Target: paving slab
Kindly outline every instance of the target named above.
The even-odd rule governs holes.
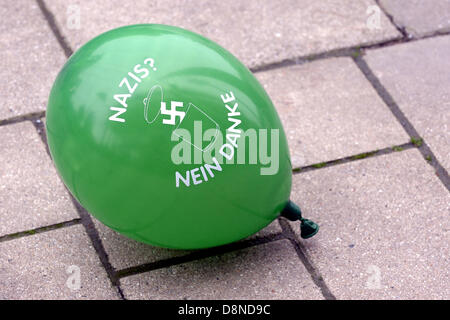
[[[92,245],[82,226],[77,225],[56,230],[36,234],[0,243],[0,299],[100,299],[118,299],[118,295],[112,286]]]
[[[27,121],[17,124],[1,126],[0,133],[0,236],[27,230],[71,220],[79,216],[72,203],[66,190],[57,175],[50,158],[46,152],[45,146],[31,123]]]
[[[331,58],[301,65],[277,69],[255,74],[268,93],[277,109],[287,134],[293,168],[322,162],[397,145],[408,142],[409,138],[404,130],[356,65],[351,58]]]
[[[23,0],[16,1],[4,1],[0,8],[1,23],[0,28],[0,76],[2,80],[0,84],[0,90],[2,98],[2,104],[0,108],[0,120],[17,116],[23,114],[45,110],[51,86],[59,70],[65,61],[65,56],[49,27],[35,1]]]
[[[93,220],[98,231],[111,265],[117,270],[123,269],[157,261],[184,255],[193,252],[186,250],[177,250],[162,248],[145,244],[128,238],[109,228],[93,217]],[[274,222],[253,236],[248,238],[253,238],[257,236],[265,236],[282,232],[279,222],[276,219]]]
[[[289,240],[282,240],[208,258],[132,276],[121,278],[121,286],[125,295],[129,299],[277,299],[323,299],[319,289],[314,285],[309,274],[299,259]]]
[[[321,274],[333,294],[339,299],[450,299],[450,219],[450,195],[444,186],[436,176],[432,167],[428,165],[416,148],[411,150],[380,156],[294,175],[293,188],[291,198],[299,203],[305,216],[319,223],[321,229],[315,237],[301,242],[306,249],[308,256]],[[298,231],[298,224],[293,224],[294,230]]]
[[[364,58],[374,73],[421,136],[427,143],[445,169],[450,173],[450,61],[449,57],[450,49],[450,36],[441,36],[376,50],[370,50]]]
[[[381,4],[388,13],[394,18],[394,22],[399,26],[405,28],[407,33],[416,37],[420,37],[432,34],[438,32],[443,32],[450,31],[450,0],[435,0],[431,1],[415,0],[380,0]]]
[[[113,1],[106,0],[92,1],[53,1],[45,1],[47,6],[56,18],[57,23],[73,49],[77,49],[84,43],[95,36],[110,29],[128,24],[149,23],[169,24],[185,28],[201,34],[217,42],[234,54],[248,66],[253,67],[290,58],[341,48],[379,42],[399,37],[399,33],[384,14],[380,15],[380,28],[369,28],[367,21],[370,16],[366,11],[376,3],[371,0],[325,0],[319,1],[299,0],[262,1],[254,0],[229,0],[210,2],[175,0],[153,1],[139,0],[128,3],[119,0]]]

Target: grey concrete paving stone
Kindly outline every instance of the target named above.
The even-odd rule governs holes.
[[[92,218],[99,233],[99,235],[112,266],[117,270],[123,269],[170,258],[186,254],[190,251],[178,250],[174,250],[148,245],[128,238],[109,228],[96,219]]]
[[[65,57],[35,1],[23,0],[16,1],[3,1],[0,7],[0,79],[0,90],[2,98],[2,104],[0,108],[0,120],[27,113],[45,110],[50,89],[53,81],[65,61]]]
[[[277,69],[260,73],[256,73],[256,77],[260,80],[277,108],[288,138],[293,167],[298,167],[330,160],[392,146],[408,142],[409,138],[404,130],[353,61],[349,58],[332,58],[296,66]]]
[[[393,16],[395,24],[405,28],[408,34],[411,34],[416,37],[426,36],[434,33],[437,31],[450,31],[450,0],[435,0],[431,1],[415,0],[380,0],[381,4],[389,14]]]
[[[365,58],[369,66],[399,106],[402,111],[411,122],[418,132],[425,140],[443,166],[450,172],[450,61],[449,57],[450,49],[450,36],[441,36],[377,50],[370,50]]]
[[[308,240],[301,240],[312,262],[321,274],[333,294],[339,299],[450,299],[450,293],[450,219],[450,195],[444,186],[435,175],[433,168],[427,164],[417,149],[410,150],[371,158],[294,175],[292,198],[303,210],[305,216],[320,224],[321,229],[315,237]],[[296,222],[293,226],[298,234],[299,227]]]
[[[93,37],[107,30],[127,24],[150,23],[159,23],[179,26],[201,34],[217,42],[233,53],[247,65],[253,67],[282,60],[340,48],[374,43],[400,37],[399,33],[383,13],[380,17],[380,29],[367,27],[368,8],[376,3],[371,0],[324,0],[320,1],[296,0],[265,1],[253,0],[231,0],[208,2],[177,0],[168,0],[151,1],[139,0],[130,2],[102,0],[98,1],[73,1],[46,1],[47,6],[55,16],[58,24],[74,50]]]
[[[132,276],[121,278],[121,286],[127,299],[267,299],[324,299],[319,290],[313,283],[309,274],[299,259],[288,239],[274,242],[187,263]]]
[[[117,270],[136,266],[144,264],[188,254],[193,251],[183,250],[174,250],[148,245],[128,238],[109,228],[93,217],[93,219],[110,262],[113,267]],[[282,230],[277,220],[274,221],[274,222],[250,238],[254,238],[256,236],[265,236],[282,232]]]
[[[92,245],[82,226],[77,225],[55,230],[0,243],[0,299],[118,299],[118,295],[112,286]]]
[[[71,201],[67,192],[60,181],[57,175],[50,158],[46,152],[45,147],[31,122],[24,122],[17,124],[0,126],[0,216],[0,236],[66,221],[79,217]]]

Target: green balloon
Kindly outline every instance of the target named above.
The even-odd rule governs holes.
[[[215,43],[199,35],[179,28],[162,25],[133,25],[112,30],[92,39],[71,56],[58,75],[50,94],[46,119],[46,126],[50,151],[57,170],[68,189],[86,210],[107,226],[129,237],[145,243],[168,248],[189,249],[212,247],[239,240],[255,233],[276,219],[288,202],[291,186],[291,164],[285,134],[278,116],[268,95],[249,70],[230,53]]]

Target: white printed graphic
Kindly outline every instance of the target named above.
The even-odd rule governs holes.
[[[163,90],[161,86],[159,85],[154,85],[149,91],[146,98],[143,100],[144,106],[144,119],[145,119],[147,123],[152,124],[159,116],[161,112],[161,110],[159,107],[157,110],[156,116],[149,120],[148,116],[149,112],[149,107],[152,96],[156,89],[160,91],[161,99],[160,103],[161,102],[163,101]]]
[[[187,142],[194,146],[197,149],[203,152],[207,152],[214,144],[220,131],[220,128],[217,122],[215,121],[203,111],[192,103],[189,103],[188,108],[186,112],[186,115],[190,110],[194,110],[194,109],[204,116],[204,120],[205,118],[209,120],[214,124],[215,128],[215,133],[213,137],[210,142],[205,148],[197,146],[196,144],[189,141],[182,136],[177,134],[176,130],[180,128],[181,122],[181,120],[177,127],[174,131],[173,134],[181,138],[182,140]]]
[[[176,118],[179,117],[180,119],[180,123],[182,122],[185,116],[185,112],[181,111],[178,111],[177,108],[182,108],[184,107],[183,102],[173,101],[171,101],[170,105],[170,109],[167,109],[166,104],[165,102],[161,102],[161,114],[165,115],[169,115],[171,117],[168,119],[163,119],[163,123],[165,124],[174,125],[176,124]]]
[[[170,101],[170,108],[167,108],[168,103],[164,102],[164,96],[162,87],[159,85],[154,85],[149,91],[146,98],[143,100],[144,108],[144,118],[148,124],[154,123],[161,115],[168,116],[162,119],[163,124],[174,126],[178,123],[178,124],[172,133],[202,152],[206,152],[214,145],[217,136],[220,130],[219,124],[203,111],[192,103],[189,103],[185,111],[179,110],[185,108],[184,103],[177,101]],[[206,147],[196,145],[196,144],[181,135],[177,134],[177,130],[181,128],[182,122],[185,126],[187,121],[183,122],[187,114],[191,115],[192,120],[203,121],[206,123],[210,123],[212,128],[216,130],[214,136]],[[158,99],[158,94],[159,92],[160,98]]]

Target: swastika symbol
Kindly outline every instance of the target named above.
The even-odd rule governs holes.
[[[166,104],[165,102],[161,102],[161,114],[165,115],[169,115],[171,117],[168,119],[163,119],[163,124],[175,125],[176,121],[177,116],[178,117],[180,118],[180,122],[182,122],[185,116],[185,112],[176,110],[179,107],[183,107],[183,102],[173,101],[171,101],[170,108],[171,109],[167,109]]]

